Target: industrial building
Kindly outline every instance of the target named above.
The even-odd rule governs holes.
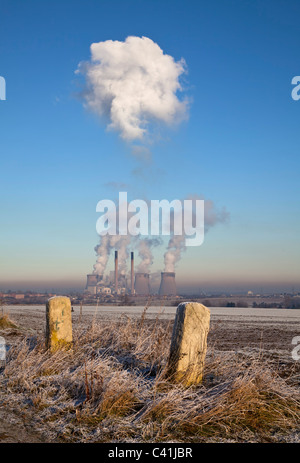
[[[131,252],[130,276],[127,279],[126,275],[119,273],[118,252],[116,249],[114,257],[114,269],[105,279],[103,275],[99,275],[95,273],[87,275],[87,280],[85,292],[91,295],[116,295],[127,294],[139,296],[149,296],[151,293],[151,287],[150,283],[151,277],[150,273],[140,272],[134,272],[134,252]],[[161,272],[161,279],[159,291],[159,296],[176,296],[177,292],[174,272]]]

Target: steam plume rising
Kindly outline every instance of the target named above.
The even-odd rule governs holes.
[[[176,62],[172,56],[166,55],[158,45],[147,37],[139,37],[129,36],[124,42],[109,40],[91,44],[91,61],[79,64],[77,72],[80,72],[86,76],[87,88],[84,95],[85,106],[100,116],[109,119],[108,128],[118,131],[123,139],[129,141],[143,141],[149,129],[150,122],[156,121],[171,125],[183,119],[187,112],[187,102],[178,100],[176,92],[182,90],[179,81],[179,76],[185,72],[185,63],[183,59]]]
[[[117,223],[117,234],[113,235],[107,234],[100,237],[100,243],[94,248],[97,255],[97,259],[94,265],[94,273],[99,274],[104,274],[107,266],[110,255],[113,249],[118,251],[118,270],[121,276],[122,275],[126,274],[127,268],[127,261],[129,254],[128,247],[131,241],[136,239],[136,237],[132,237],[129,235],[119,235],[119,223]],[[118,217],[121,213],[120,212],[119,205],[116,210]],[[128,208],[128,203],[124,203],[125,207]],[[128,212],[128,217],[132,216]]]
[[[185,235],[173,235],[170,239],[168,245],[167,250],[164,255],[164,272],[175,272],[175,266],[177,262],[181,259],[181,255],[182,251],[186,249],[185,242]]]
[[[127,262],[129,255],[129,245],[137,247],[139,256],[141,258],[141,262],[139,263],[137,271],[143,273],[149,273],[153,261],[152,248],[160,245],[163,241],[159,238],[147,239],[141,239],[137,237],[132,237],[129,235],[125,236],[117,235],[113,236],[109,235],[105,235],[100,238],[100,243],[95,248],[97,256],[97,260],[94,266],[94,273],[99,274],[104,274],[108,261],[110,255],[113,250],[118,250],[119,268],[120,274],[125,274],[127,270]]]
[[[136,270],[141,273],[149,273],[151,265],[153,261],[152,248],[162,244],[162,238],[145,238],[143,239],[139,236],[133,236],[129,235],[105,235],[100,237],[100,243],[95,248],[97,256],[97,260],[94,266],[94,273],[103,275],[105,271],[112,250],[118,250],[119,264],[119,273],[124,275],[127,271],[127,265],[129,254],[129,247],[138,249],[138,253],[141,261]],[[182,252],[186,249],[185,241],[186,237],[184,233],[180,235],[174,235],[174,232],[170,238],[168,244],[167,249],[164,255],[164,272],[175,272],[175,266],[182,256]],[[210,200],[205,200],[204,213],[204,218],[205,232],[217,224],[227,222],[229,215],[225,208],[220,209],[216,208],[214,202]],[[174,211],[171,217],[171,231],[173,231],[174,223]],[[203,199],[196,195],[186,198],[191,200]],[[131,216],[128,213],[128,218]]]
[[[186,250],[185,241],[186,237],[184,233],[181,235],[172,235],[168,243],[167,250],[164,255],[164,272],[175,272],[175,266],[177,262],[181,259],[182,252]],[[229,218],[229,214],[224,207],[220,210],[217,210],[212,200],[205,200],[204,215],[204,227],[206,232],[212,227],[217,224],[226,222]],[[203,199],[196,195],[194,195],[187,198],[192,200]]]
[[[141,273],[149,273],[150,271],[150,266],[152,265],[153,261],[153,257],[151,249],[152,247],[160,245],[162,242],[162,240],[157,238],[152,238],[154,239],[143,239],[139,241],[138,246],[138,252],[139,256],[142,260],[138,267],[137,271]]]
[[[131,239],[130,235],[125,236],[117,235],[103,235],[100,240],[100,244],[95,247],[95,249],[97,256],[97,260],[94,266],[94,273],[99,274],[104,274],[108,261],[110,255],[112,250],[118,250],[118,265],[120,274],[125,274],[127,270],[127,261],[129,253],[128,249]]]
[[[101,237],[101,241],[100,244],[96,245],[94,249],[98,257],[96,262],[94,265],[94,273],[99,274],[104,274],[108,261],[110,254],[111,248],[110,238],[112,238],[108,235],[106,235]]]

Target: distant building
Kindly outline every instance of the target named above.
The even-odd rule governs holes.
[[[100,292],[102,294],[106,295],[110,295],[111,293],[111,288],[107,287],[103,287],[99,288],[98,292]]]

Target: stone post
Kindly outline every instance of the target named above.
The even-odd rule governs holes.
[[[72,328],[71,305],[71,300],[67,297],[58,296],[48,299],[46,306],[46,346],[51,350],[55,350],[62,347],[70,347],[72,343]]]
[[[210,311],[203,304],[192,302],[180,303],[177,309],[174,325],[167,368],[167,376],[171,381],[180,382],[186,386],[195,385],[202,381],[204,364],[207,347],[207,337],[209,329],[210,317]]]

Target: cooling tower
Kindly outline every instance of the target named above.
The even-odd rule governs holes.
[[[161,282],[159,291],[159,295],[162,296],[176,296],[177,293],[175,279],[175,273],[171,272],[162,272],[161,275]]]
[[[88,274],[87,277],[87,281],[86,288],[93,286],[96,286],[98,282],[102,279],[102,275],[92,274]]]
[[[149,295],[150,292],[149,275],[148,273],[136,273],[135,276],[135,293],[139,295]]]

